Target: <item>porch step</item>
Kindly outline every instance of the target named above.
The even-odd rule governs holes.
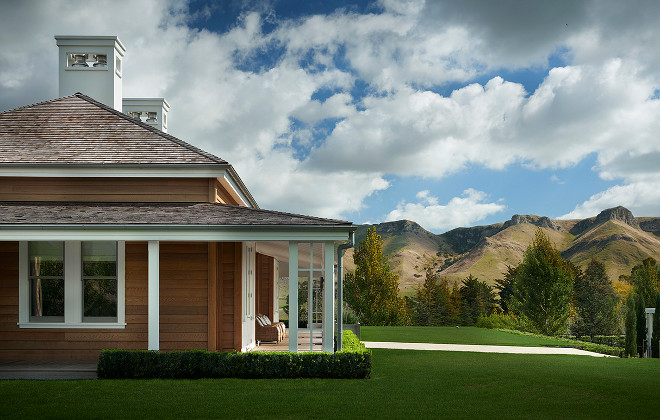
[[[5,362],[0,364],[0,379],[40,379],[44,380],[53,379],[97,379],[96,364],[87,362],[22,362]]]

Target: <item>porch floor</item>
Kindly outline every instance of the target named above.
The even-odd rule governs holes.
[[[322,351],[323,337],[322,331],[318,330],[313,330],[312,339],[312,346],[310,349],[310,334],[309,330],[298,330],[298,351],[301,352],[318,351],[318,352]],[[270,342],[265,342],[257,343],[258,345],[250,351],[262,351],[266,352],[275,351],[289,352],[289,330],[287,330],[287,335],[284,340],[278,343]]]
[[[46,360],[0,360],[0,379],[38,379],[42,380],[51,379],[97,379],[97,361],[68,361]]]

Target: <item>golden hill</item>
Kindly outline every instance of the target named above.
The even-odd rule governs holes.
[[[533,237],[537,227],[541,227],[564,257],[584,268],[592,257],[605,263],[609,277],[614,281],[622,274],[629,274],[632,267],[650,256],[660,261],[660,218],[635,218],[630,211],[622,207],[605,210],[595,217],[582,220],[552,220],[546,217],[530,215],[514,215],[509,221],[492,225],[457,229],[438,235],[427,231],[414,222],[408,221],[389,222],[375,225],[384,242],[384,251],[394,272],[399,274],[402,294],[411,294],[423,280],[425,267],[432,266],[435,273],[459,281],[471,274],[491,284],[505,272],[507,265],[515,266],[522,260],[523,254]],[[365,238],[367,226],[361,226],[356,233],[356,243]],[[347,252],[345,259],[346,270],[353,270],[352,252]]]

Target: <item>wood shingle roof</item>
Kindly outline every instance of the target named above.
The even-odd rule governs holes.
[[[99,203],[65,202],[0,202],[0,225],[26,226],[39,225],[152,225],[185,226],[296,226],[352,227],[352,223],[340,220],[328,219],[281,212],[214,203]]]
[[[84,94],[78,93],[73,95],[11,110],[0,113],[0,164],[91,165],[112,164],[121,165],[169,165],[173,164],[228,165],[226,161],[98,102]]]

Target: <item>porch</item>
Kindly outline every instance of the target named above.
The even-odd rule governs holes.
[[[324,351],[323,346],[323,331],[319,330],[312,330],[310,335],[310,330],[303,330],[298,330],[297,351],[302,352],[316,351],[317,352]],[[257,342],[257,345],[250,351],[269,352],[286,352],[291,351],[289,337],[288,333],[285,338],[280,342],[276,343],[272,342]]]

